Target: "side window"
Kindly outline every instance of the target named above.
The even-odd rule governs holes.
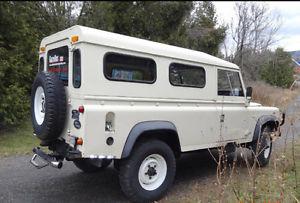
[[[169,79],[171,84],[175,86],[179,86],[194,87],[202,88],[205,86],[206,80],[205,69],[201,67],[197,66],[186,65],[177,63],[172,63],[169,68]]]
[[[240,78],[239,73],[240,72],[224,70],[218,69],[218,95],[229,96],[244,96],[244,94]]]
[[[75,88],[79,88],[81,85],[81,56],[80,51],[81,50],[77,49],[73,52],[73,87]]]
[[[65,46],[50,50],[48,52],[47,64],[48,72],[53,72],[57,74],[61,81],[62,80],[63,81],[65,86],[68,86],[68,71],[69,59],[69,55],[68,46]]]
[[[39,66],[38,71],[40,72],[44,70],[44,57],[41,57],[39,60]]]
[[[156,79],[156,62],[152,59],[146,58],[127,55],[116,53],[107,53],[104,58],[104,74],[107,79],[117,81],[137,82],[146,83],[154,83]]]

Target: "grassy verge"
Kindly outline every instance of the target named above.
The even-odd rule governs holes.
[[[33,131],[32,127],[31,122],[30,120],[26,120],[21,126],[8,130],[4,130],[0,131],[0,157],[12,155],[16,155],[25,154],[31,153],[33,147],[40,145],[38,139],[33,136]]]
[[[249,170],[241,160],[239,160],[232,175],[230,175],[231,172],[229,168],[227,173],[222,179],[222,184],[218,184],[216,176],[214,177],[205,177],[192,179],[176,185],[174,187],[167,196],[163,198],[160,202],[164,203],[197,202],[238,202],[242,203],[251,202],[279,202],[299,202],[300,198],[300,142],[298,141],[295,145],[295,158],[296,168],[294,165],[291,144],[287,147],[285,153],[283,149],[281,151],[272,154],[272,158],[268,166],[262,168],[258,168],[255,178],[255,187],[253,187],[253,176],[249,176]],[[297,173],[297,179],[298,187],[296,187],[296,181],[295,170]],[[255,195],[253,197],[253,191],[255,191]]]
[[[235,176],[229,184],[227,194],[226,194],[229,201],[248,202],[252,202],[254,199],[254,202],[298,202],[300,199],[300,187],[299,183],[300,179],[299,175],[300,165],[300,141],[295,144],[295,148],[294,152],[295,156],[293,159],[292,150],[292,146],[288,146],[285,152],[283,150],[274,154],[273,153],[273,158],[270,162],[269,166],[264,168],[259,169],[255,178],[255,187],[253,187],[253,177],[245,175],[241,179],[241,176]],[[253,199],[253,190],[255,190],[255,195]]]
[[[286,89],[278,87],[275,87],[263,82],[259,81],[259,82],[252,83],[251,85],[253,88],[253,95],[252,93],[253,101],[256,102],[263,104],[261,105],[270,106],[275,106],[281,109],[282,110],[286,110],[286,109],[291,102],[299,95],[299,90],[295,89],[295,90]]]

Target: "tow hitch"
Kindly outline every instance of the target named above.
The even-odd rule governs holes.
[[[58,159],[56,156],[47,154],[44,152],[38,147],[37,147],[33,149],[34,154],[30,161],[30,163],[36,167],[36,168],[40,169],[45,167],[49,165],[55,168],[56,168],[60,169],[63,165],[63,164],[62,160]]]

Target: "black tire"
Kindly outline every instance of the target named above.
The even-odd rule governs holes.
[[[87,173],[92,173],[100,171],[108,167],[112,161],[111,159],[93,159],[86,158],[82,159],[77,159],[73,160],[73,162],[77,168],[78,168],[84,172]]]
[[[270,136],[271,130],[272,129],[268,126],[264,126],[262,129],[260,138],[259,139],[259,140],[253,142],[252,148],[253,152],[253,161],[258,161],[259,166],[262,167],[266,166],[269,162],[271,156],[272,148],[272,141]],[[255,155],[257,158],[257,160],[255,160]],[[269,150],[269,154],[268,152],[267,150]]]
[[[39,72],[36,77],[32,86],[31,95],[31,113],[32,121],[34,132],[41,141],[46,145],[57,139],[61,134],[64,128],[66,117],[66,105],[67,107],[66,99],[66,95],[63,83],[58,77],[55,73],[43,72]],[[40,86],[44,92],[44,105],[43,105],[44,118],[42,122],[37,120],[35,113],[35,99],[37,90]]]
[[[113,166],[114,164],[114,169],[118,171],[120,170],[120,160],[114,160]]]
[[[158,200],[164,196],[169,188],[173,183],[176,171],[176,160],[173,152],[171,148],[165,143],[161,141],[157,140],[151,140],[147,141],[138,143],[131,153],[130,157],[120,161],[119,181],[122,189],[125,195],[130,199],[135,202],[150,202]],[[143,188],[139,180],[139,170],[144,160],[150,156],[157,155],[161,156],[165,160],[167,168],[165,178],[158,188],[151,190],[147,190]]]

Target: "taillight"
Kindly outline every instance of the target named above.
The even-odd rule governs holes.
[[[80,113],[84,113],[84,106],[79,106],[78,110]]]
[[[81,138],[77,138],[76,141],[76,145],[82,145],[83,143],[83,139]]]

